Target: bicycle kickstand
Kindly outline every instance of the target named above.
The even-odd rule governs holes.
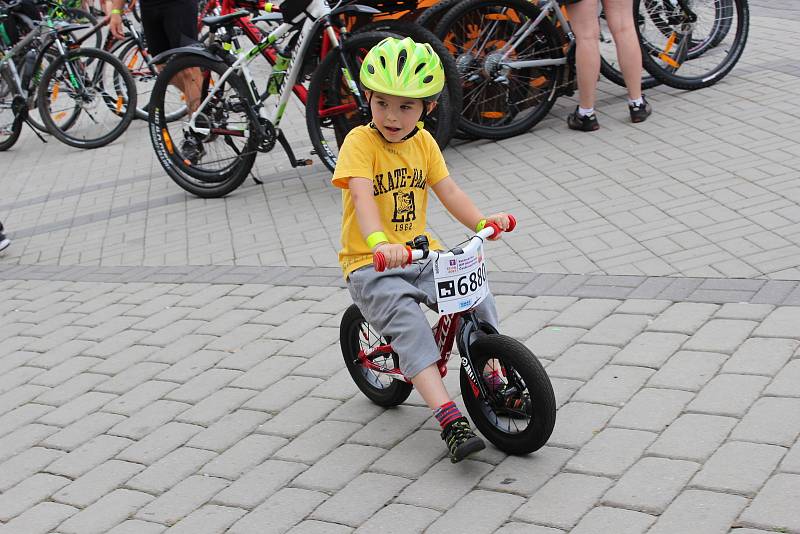
[[[37,130],[31,123],[29,119],[26,118],[24,121],[31,129],[34,133],[43,143],[47,143],[48,142]]]
[[[314,161],[310,159],[304,159],[298,160],[295,156],[290,146],[281,129],[277,129],[277,138],[279,142],[285,151],[291,163],[292,167],[305,166],[311,165]]]

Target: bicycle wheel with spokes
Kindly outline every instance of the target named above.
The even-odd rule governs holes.
[[[532,452],[544,446],[553,431],[556,415],[555,397],[549,378],[538,360],[523,344],[512,338],[498,334],[489,334],[477,338],[470,346],[470,354],[477,381],[482,379],[484,388],[491,396],[486,398],[474,388],[462,365],[460,378],[463,401],[472,420],[484,436],[500,449],[510,454],[524,454]],[[484,378],[487,370],[496,371],[503,381],[503,386],[493,386]]]
[[[185,54],[172,57],[158,76],[152,90],[149,106],[150,137],[158,159],[164,169],[179,186],[197,196],[205,198],[222,197],[239,187],[253,167],[260,142],[258,118],[246,83],[242,77],[234,73],[220,81],[229,68],[225,63],[194,54]],[[170,123],[166,118],[187,107],[196,111]]]
[[[148,63],[150,57],[146,49],[141,48],[139,43],[131,37],[119,42],[112,50],[112,53],[118,57],[126,66],[135,81],[137,93],[136,119],[148,120],[148,112],[146,106],[149,102],[152,89],[158,74],[155,66]],[[176,120],[185,115],[188,110],[185,105],[167,114],[164,118],[170,122]]]
[[[395,406],[403,403],[409,396],[413,388],[411,384],[406,382],[382,375],[362,365],[359,354],[369,354],[381,345],[388,345],[388,341],[372,328],[364,318],[357,306],[353,303],[345,312],[342,318],[340,329],[340,345],[346,366],[351,376],[358,387],[369,399],[381,406]],[[381,368],[390,370],[398,367],[398,358],[394,352],[384,352],[373,355],[370,360],[373,364]]]
[[[637,25],[642,51],[643,65],[648,72],[665,84],[680,89],[693,90],[713,85],[726,76],[734,67],[743,53],[749,30],[749,8],[746,0],[634,0],[634,12],[642,16],[643,24]]]
[[[466,0],[452,7],[442,19],[435,32],[456,60],[463,87],[463,105],[458,128],[471,135],[491,139],[502,139],[526,132],[546,116],[556,99],[566,63],[562,42],[557,30],[549,20],[543,19],[533,27],[533,23],[542,12],[534,4],[525,0]]]
[[[338,155],[338,150],[350,129],[369,122],[369,109],[360,109],[347,78],[357,80],[361,64],[367,52],[384,38],[393,35],[381,32],[352,33],[347,39],[342,41],[341,48],[337,48],[329,52],[316,70],[309,84],[306,106],[306,118],[309,135],[315,152],[329,170],[334,171]],[[439,117],[450,117],[451,109],[449,91],[443,91],[440,96],[435,117],[429,117],[425,122],[425,127],[442,147],[450,139],[452,128],[452,120],[435,120]],[[347,68],[342,64],[342,55],[346,56]]]
[[[17,105],[15,105],[15,95],[12,89],[13,85],[7,78],[7,70],[4,68],[0,68],[0,151],[5,151],[12,147],[18,139],[22,128],[22,122],[17,115]],[[21,97],[17,97],[17,102],[20,102]]]
[[[613,39],[603,11],[602,10],[599,16],[600,36],[601,72],[604,77],[613,83],[623,87],[627,87],[620,67],[615,43]],[[641,89],[645,90],[659,85],[661,83],[643,68],[642,70]],[[636,16],[637,23],[641,23],[644,19],[639,15]]]
[[[37,100],[40,117],[48,131],[62,142],[73,147],[89,149],[104,146],[112,142],[124,133],[133,119],[136,103],[136,88],[132,77],[123,64],[114,56],[107,52],[96,49],[76,49],[63,56],[54,59],[45,71],[39,84]],[[74,120],[64,121],[64,117],[74,113],[77,105],[79,109]]]

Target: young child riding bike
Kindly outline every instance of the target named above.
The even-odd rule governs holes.
[[[485,447],[483,440],[474,433],[469,423],[449,396],[436,363],[439,358],[439,352],[427,319],[419,304],[423,303],[435,310],[436,302],[432,269],[422,264],[408,264],[408,252],[405,243],[425,232],[428,189],[432,190],[450,213],[470,230],[481,230],[489,221],[497,224],[502,231],[510,228],[509,216],[503,212],[486,217],[449,175],[444,159],[434,139],[423,127],[422,121],[434,108],[444,85],[445,74],[440,59],[430,46],[405,39],[386,38],[368,52],[360,68],[360,78],[373,115],[369,126],[357,126],[347,136],[341,148],[332,181],[333,185],[342,189],[343,213],[339,259],[351,296],[366,320],[388,339],[399,358],[399,366],[432,410],[442,429],[442,435],[453,463]],[[494,300],[490,293],[475,309],[479,318],[496,328],[498,320]],[[373,255],[376,251],[385,255],[387,271],[377,272],[373,267]],[[486,382],[502,388],[502,379],[496,371],[484,370]],[[437,241],[430,240],[431,249],[443,249]]]

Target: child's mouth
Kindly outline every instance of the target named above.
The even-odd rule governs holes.
[[[400,128],[394,127],[385,126],[385,129],[390,132],[392,133],[396,133],[400,131]]]

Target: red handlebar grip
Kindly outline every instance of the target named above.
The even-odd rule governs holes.
[[[407,246],[406,245],[407,253],[407,259],[406,264],[411,264],[413,260],[411,247]]]
[[[383,272],[386,268],[386,260],[384,254],[380,252],[376,252],[373,257],[374,269],[379,272]]]
[[[509,214],[508,213],[509,221],[509,226],[507,230],[508,232],[513,231],[516,226],[517,222],[514,216]]]
[[[485,226],[485,227],[489,227],[493,228],[494,232],[491,238],[489,238],[493,240],[495,239],[502,233],[502,229],[496,223],[492,222],[487,222]]]

